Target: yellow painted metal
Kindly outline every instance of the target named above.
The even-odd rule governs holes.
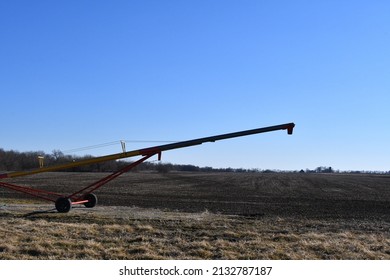
[[[137,156],[153,155],[158,154],[161,159],[161,152],[169,150],[187,147],[191,146],[200,145],[206,142],[213,142],[225,139],[233,138],[279,130],[287,130],[288,134],[292,134],[295,123],[287,123],[279,125],[248,130],[201,138],[153,147],[137,150],[127,152],[123,149],[124,152],[115,154],[87,159],[50,167],[43,167],[35,170],[27,171],[13,172],[5,174],[0,174],[0,178],[11,178],[30,175],[45,172],[67,169],[79,166],[92,164]]]
[[[131,157],[142,155],[141,150],[135,150],[137,151],[133,151],[125,153],[121,153],[104,156],[92,158],[84,160],[76,161],[69,163],[55,166],[47,167],[43,167],[38,169],[27,171],[14,172],[6,174],[7,178],[11,178],[24,176],[31,175],[39,173],[54,171],[72,168],[74,167],[92,164],[97,163],[114,160]]]
[[[44,166],[44,157],[42,156],[38,156],[39,166],[39,168],[43,168]]]

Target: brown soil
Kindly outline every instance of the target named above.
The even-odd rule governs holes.
[[[185,212],[202,212],[206,210],[213,213],[253,216],[281,216],[321,218],[369,218],[388,219],[390,212],[390,176],[368,175],[322,174],[269,174],[213,173],[171,173],[167,174],[149,173],[129,173],[118,178],[95,192],[99,200],[99,205],[116,206],[133,206],[145,208],[153,208]],[[93,173],[47,173],[28,177],[11,180],[14,184],[26,185],[66,194],[72,193],[105,176],[105,174]],[[25,194],[18,194],[0,188],[0,197],[7,198],[26,198]]]

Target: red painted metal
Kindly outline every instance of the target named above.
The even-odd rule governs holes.
[[[287,130],[288,135],[293,133],[294,123],[289,123],[280,125],[255,129],[207,137],[158,146],[133,151],[110,155],[62,165],[58,166],[43,168],[36,170],[23,172],[16,172],[0,174],[0,179],[30,175],[38,173],[59,170],[84,165],[118,159],[142,155],[142,158],[107,176],[68,196],[64,196],[60,194],[28,187],[19,186],[4,182],[0,182],[0,187],[6,188],[20,192],[49,201],[56,202],[56,209],[60,212],[68,212],[71,205],[84,204],[88,207],[93,207],[96,203],[96,197],[90,201],[85,197],[124,173],[129,171],[133,168],[155,155],[158,155],[158,160],[161,160],[161,153],[164,151],[198,145],[208,142],[213,142],[225,139],[239,137],[278,130]],[[61,205],[57,208],[57,202]],[[86,205],[89,203],[94,205]]]
[[[113,173],[108,176],[103,178],[96,182],[95,182],[88,186],[68,196],[73,201],[72,203],[81,201],[87,194],[91,193],[106,184],[124,173],[129,171],[149,158],[155,155],[156,154],[150,154],[145,156],[139,160],[130,164],[119,170]]]
[[[72,201],[72,203],[70,204],[74,205],[83,204],[89,202],[89,200],[82,200],[78,201]]]
[[[61,197],[61,195],[57,193],[47,191],[29,187],[21,186],[4,182],[0,182],[0,186],[4,187],[5,188],[24,193],[32,196],[38,198],[49,201],[55,202],[58,197]]]
[[[72,205],[83,204],[89,201],[84,199],[85,195],[89,194],[116,178],[124,173],[129,171],[149,158],[156,154],[150,154],[145,156],[139,160],[128,165],[118,171],[117,171],[82,189],[66,197],[71,199]],[[9,189],[27,194],[32,196],[38,198],[45,200],[54,202],[60,197],[65,197],[61,194],[34,188],[22,186],[4,182],[0,182],[0,186]]]

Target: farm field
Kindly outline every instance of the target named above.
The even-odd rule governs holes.
[[[53,205],[30,199],[24,195],[0,189],[0,259],[386,259],[390,259],[390,176],[376,175],[324,174],[198,173],[176,172],[166,173],[127,173],[97,191],[99,202],[95,208],[89,209],[77,205],[68,214],[60,214],[53,210]],[[100,173],[64,173],[47,173],[14,179],[8,181],[16,184],[32,186],[66,194],[71,193],[105,176]]]

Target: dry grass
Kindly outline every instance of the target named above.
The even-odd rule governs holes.
[[[93,211],[82,208],[75,209],[67,215],[57,213],[37,212],[30,215],[24,215],[31,209],[36,209],[36,205],[13,206],[0,203],[0,247],[0,259],[211,259],[390,259],[390,224],[384,221],[362,220],[326,220],[294,218],[250,217],[214,214],[206,211],[201,213],[185,213],[126,207],[97,207]],[[51,206],[41,206],[44,210]]]
[[[162,174],[152,173],[127,173],[97,192],[99,204],[96,208],[90,209],[79,207],[66,214],[45,211],[27,214],[32,211],[52,209],[53,205],[44,205],[25,200],[26,196],[0,188],[0,259],[385,259],[390,260],[390,199],[389,176],[329,174],[281,174],[181,173]],[[29,177],[16,178],[13,183],[35,187],[63,193],[71,193],[101,178],[103,174],[93,173],[45,173]]]

